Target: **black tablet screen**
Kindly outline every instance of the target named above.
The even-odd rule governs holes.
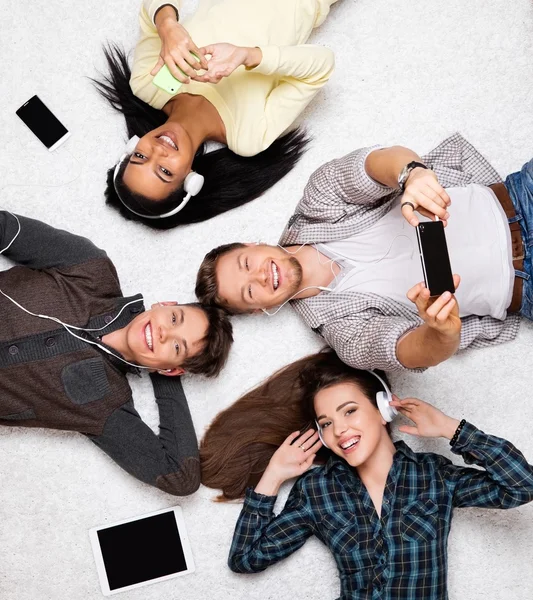
[[[183,571],[187,568],[176,521],[173,510],[165,513],[100,530],[97,532],[108,580],[110,590],[114,590]]]

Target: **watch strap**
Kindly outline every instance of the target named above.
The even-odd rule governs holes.
[[[404,192],[406,183],[412,170],[418,167],[425,169],[429,169],[426,165],[420,162],[416,161],[411,161],[403,168],[399,176],[398,181],[399,187],[403,193]]]

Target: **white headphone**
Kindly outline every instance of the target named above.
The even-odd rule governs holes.
[[[169,217],[174,215],[181,211],[189,201],[192,196],[196,196],[202,189],[204,182],[204,178],[201,174],[191,171],[186,177],[183,185],[186,195],[180,204],[169,212],[159,215],[149,215],[137,212],[130,207],[121,197],[116,184],[116,179],[121,166],[123,162],[134,150],[140,138],[135,135],[128,141],[125,151],[120,158],[114,170],[113,179],[115,190],[121,202],[129,211],[138,216],[148,219],[160,219]]]
[[[382,417],[388,424],[390,422],[399,414],[396,408],[390,405],[392,398],[392,392],[384,380],[375,372],[371,370],[366,370],[380,381],[384,389],[384,391],[377,392],[376,399],[377,406]],[[324,447],[329,448],[323,438],[321,428],[318,421],[314,420],[316,425],[320,440],[324,446]]]

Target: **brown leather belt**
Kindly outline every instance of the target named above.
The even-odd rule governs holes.
[[[509,224],[512,246],[512,263],[515,270],[523,271],[524,263],[524,247],[519,222],[514,222]],[[489,186],[496,196],[500,203],[508,219],[516,218],[516,212],[514,206],[507,190],[503,183],[497,183]],[[519,312],[522,302],[523,280],[521,277],[515,276],[511,302],[508,308],[508,312]]]

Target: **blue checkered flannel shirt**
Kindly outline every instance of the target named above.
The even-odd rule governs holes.
[[[235,532],[228,563],[233,571],[241,573],[260,572],[300,548],[310,536],[315,535],[333,552],[339,570],[341,591],[340,600],[443,600],[447,598],[447,541],[454,507],[513,508],[533,500],[533,468],[510,442],[484,433],[467,422],[451,451],[462,455],[466,463],[481,466],[484,470],[453,465],[446,457],[429,453],[415,453],[403,442],[397,442],[393,465],[388,476],[383,499],[381,517],[377,516],[371,500],[355,469],[335,455],[323,466],[312,469],[297,480],[281,513],[276,517],[273,513],[276,496],[265,496],[248,489]]]

